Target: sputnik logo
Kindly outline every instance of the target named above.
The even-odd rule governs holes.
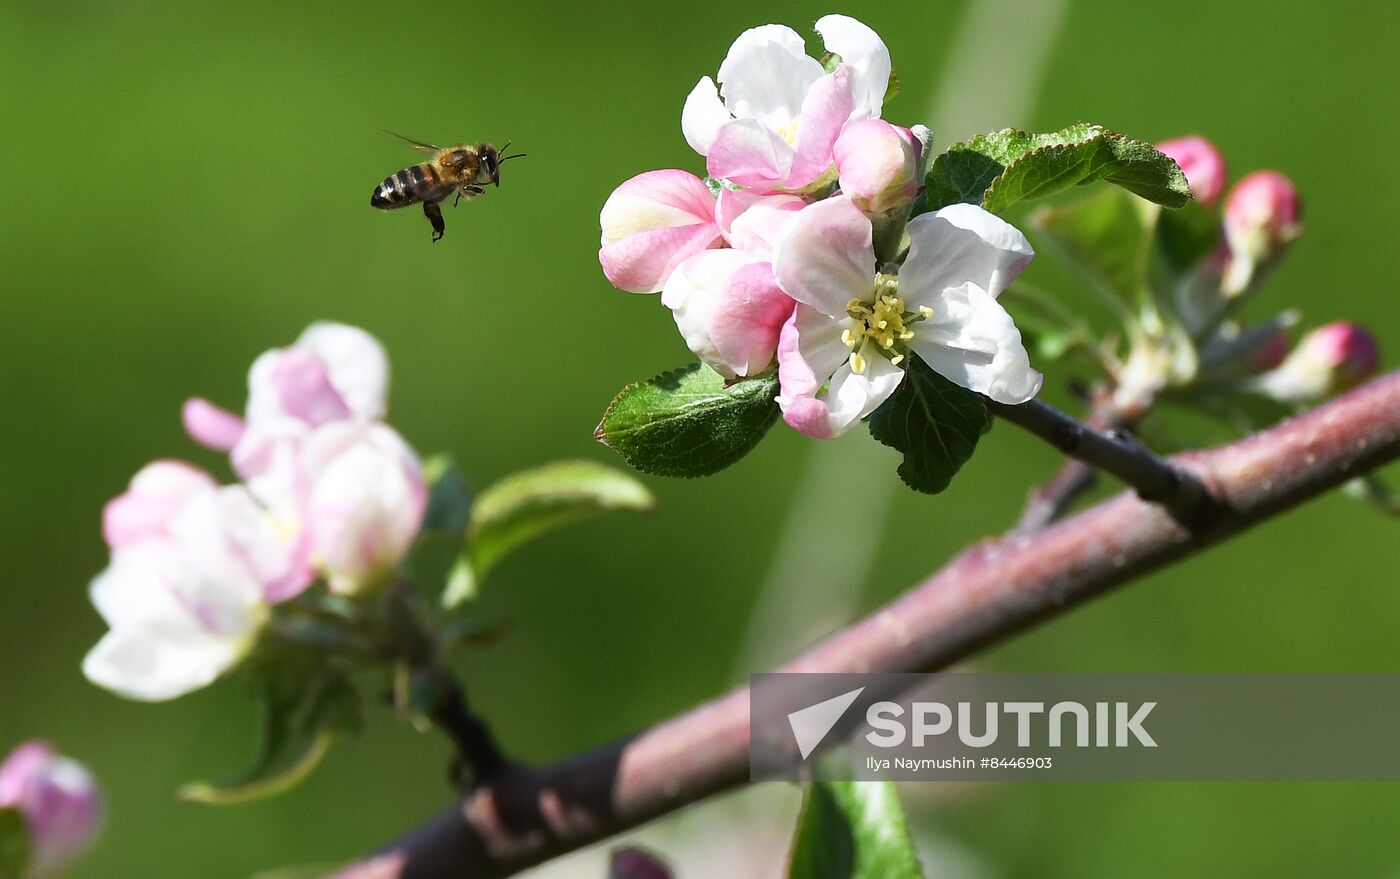
[[[804,762],[822,741],[864,690],[864,686],[791,713],[787,717],[802,758]]]

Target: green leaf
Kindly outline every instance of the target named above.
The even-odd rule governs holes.
[[[464,476],[455,461],[448,455],[440,454],[427,459],[423,466],[424,481],[430,486],[428,502],[422,527],[426,531],[458,534],[466,527],[472,508],[472,495]]]
[[[0,879],[21,879],[28,867],[30,858],[30,848],[29,835],[24,817],[16,808],[0,808]]]
[[[922,874],[893,783],[881,781],[847,782],[815,782],[808,786],[793,843],[787,875],[788,879],[922,879]]]
[[[362,724],[360,695],[342,673],[323,667],[317,659],[298,654],[281,656],[253,669],[254,683],[263,712],[260,752],[253,764],[236,778],[220,783],[197,782],[183,786],[178,795],[185,800],[220,805],[243,803],[283,793],[302,781],[318,764],[337,735],[358,730]]]
[[[1033,224],[1051,244],[1053,250],[1071,266],[1092,290],[1120,315],[1136,315],[1147,290],[1147,261],[1150,243],[1150,228],[1140,200],[1120,190],[1104,189],[1065,205],[1042,209],[1033,216]]]
[[[595,432],[596,438],[622,455],[631,466],[642,472],[662,476],[695,477],[713,474],[732,464],[752,450],[778,417],[776,373],[728,384],[708,366],[697,363],[624,388],[612,402]]]
[[[549,531],[614,510],[646,511],[654,507],[654,498],[648,490],[632,476],[596,462],[583,460],[552,463],[508,476],[479,494],[467,527],[467,551],[451,571],[443,602],[451,608],[475,593],[478,584],[505,554]]]
[[[955,384],[933,371],[916,355],[911,355],[904,380],[894,394],[873,413],[869,421],[870,432],[876,440],[903,453],[904,459],[897,471],[906,484],[920,492],[935,494],[946,488],[955,474],[972,455],[981,436],[990,429],[992,420],[984,397]]]
[[[1056,132],[1035,134],[1008,129],[972,138],[954,146],[934,160],[927,177],[927,207],[931,210],[959,202],[977,204],[998,213],[1021,201],[1046,197],[1069,187],[1107,180],[1151,201],[1174,208],[1186,204],[1191,195],[1184,174],[1174,161],[1146,143],[1128,138],[1097,125],[1081,123]]]

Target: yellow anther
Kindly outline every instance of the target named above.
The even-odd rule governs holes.
[[[905,359],[903,354],[893,356],[891,359],[891,364],[897,366]]]
[[[865,373],[867,365],[865,358],[859,353],[856,353],[851,356],[850,364],[853,373],[859,375]]]
[[[933,313],[933,309],[925,304],[918,307],[918,314],[924,318],[932,317]]]

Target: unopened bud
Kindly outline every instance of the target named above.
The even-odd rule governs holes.
[[[1356,386],[1375,372],[1379,362],[1379,350],[1374,337],[1369,331],[1354,323],[1336,322],[1313,330],[1302,339],[1280,366],[1260,377],[1258,387],[1267,395],[1283,402],[1298,404],[1313,403]]]
[[[1227,174],[1224,160],[1215,146],[1207,139],[1194,135],[1166,141],[1157,145],[1157,149],[1177,162],[1185,174],[1195,200],[1208,207],[1213,206],[1219,199],[1224,189]]]
[[[86,768],[71,759],[57,755],[49,745],[40,741],[30,741],[16,748],[0,767],[0,808],[13,808],[21,814],[29,836],[30,862],[21,875],[45,875],[55,867],[72,860],[90,845],[100,826],[102,809],[100,796],[93,778]]]
[[[622,848],[613,852],[610,864],[609,879],[672,879],[673,874],[667,865],[655,856],[644,850],[637,848]]]
[[[850,196],[865,213],[873,215],[882,214],[912,202],[919,190],[920,142],[911,131],[878,119],[868,119],[848,125],[834,144],[833,153],[842,192]]]
[[[1250,174],[1240,180],[1227,197],[1224,210],[1224,231],[1230,254],[1230,261],[1222,285],[1223,292],[1234,297],[1243,293],[1257,281],[1263,272],[1272,267],[1301,232],[1301,203],[1297,190],[1288,178],[1276,171],[1258,171]]]

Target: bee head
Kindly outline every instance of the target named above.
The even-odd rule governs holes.
[[[491,145],[487,143],[483,143],[478,146],[478,150],[482,163],[482,169],[493,184],[498,187],[500,179],[500,159],[498,151]]]

